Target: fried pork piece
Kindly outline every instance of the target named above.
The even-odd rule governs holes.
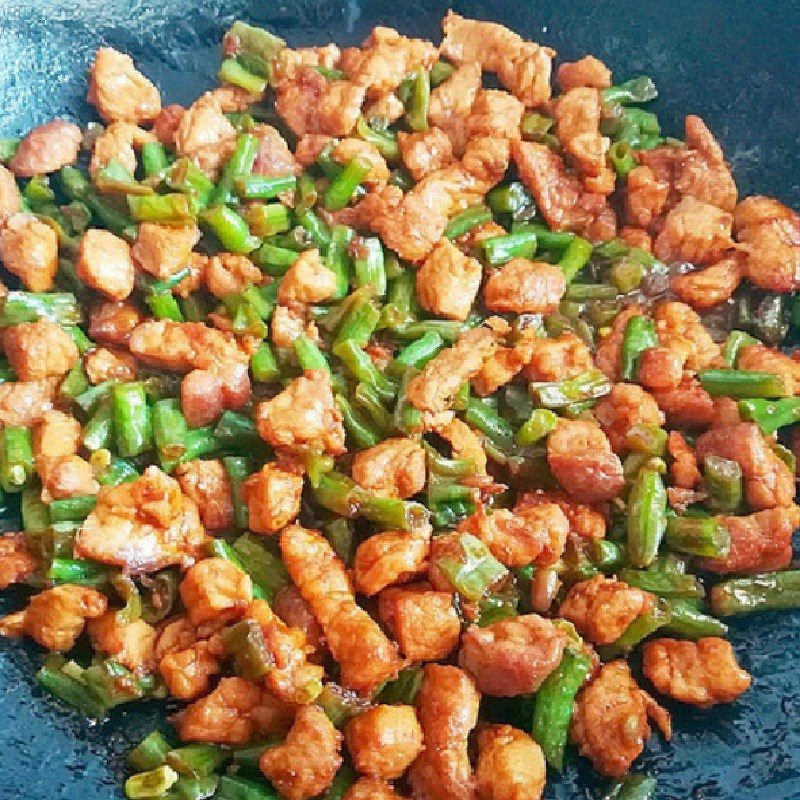
[[[41,319],[36,322],[24,323],[7,328],[3,333],[3,345],[8,361],[20,381],[38,381],[53,377],[62,377],[79,361],[79,352],[70,335],[60,326],[46,319]]]
[[[453,153],[458,156],[462,154],[467,141],[466,122],[478,91],[481,85],[481,66],[475,61],[462,63],[442,84],[431,91],[428,119],[430,125],[442,130],[451,142]]]
[[[688,273],[673,276],[670,280],[670,287],[679,299],[698,311],[706,310],[729,300],[739,285],[742,279],[742,269],[737,257],[728,257],[720,260],[705,268]]]
[[[158,141],[167,147],[174,149],[175,145],[175,134],[185,113],[185,109],[180,104],[170,104],[163,107],[153,122],[152,132],[156,137]]]
[[[126,242],[109,231],[98,229],[88,229],[81,239],[76,269],[77,275],[85,284],[113,300],[124,300],[133,292],[135,273],[130,247]]]
[[[648,166],[642,166],[633,167],[627,177],[626,190],[624,199],[625,209],[625,216],[628,223],[644,229],[651,229],[654,222],[660,218],[667,204],[670,193],[670,184],[662,169],[657,171]]]
[[[389,783],[380,779],[367,777],[362,777],[357,780],[351,785],[343,796],[343,800],[403,800],[402,796],[396,793]]]
[[[610,143],[610,139],[601,135],[599,127],[602,105],[602,98],[599,90],[586,87],[570,89],[556,101],[554,111],[555,131],[558,138],[572,162],[582,175],[588,178],[598,178],[610,170],[606,162],[606,156]],[[614,181],[612,177],[610,184],[613,191]]]
[[[93,589],[69,584],[64,584],[43,591],[31,598],[26,609],[9,615],[0,619],[0,635],[12,637],[27,635],[49,651],[66,652],[70,650],[83,630],[87,620],[96,618],[105,612],[107,605],[107,597]]]
[[[722,365],[721,348],[713,340],[696,312],[686,304],[675,302],[658,303],[654,310],[654,323],[660,344],[681,356],[684,360],[684,369],[691,372],[697,372],[710,367]]]
[[[726,640],[715,637],[707,637],[695,642],[664,638],[647,641],[643,648],[643,672],[659,692],[679,701],[704,708],[721,703],[732,702],[748,689],[752,681],[751,676],[739,666],[731,644]]]
[[[190,265],[198,268],[202,276],[202,280],[211,294],[222,300],[226,295],[238,293],[245,289],[249,284],[259,285],[265,282],[265,276],[246,256],[229,253],[222,253],[202,260],[195,254],[190,254]]]
[[[552,338],[534,338],[525,341],[530,350],[524,373],[525,378],[531,381],[555,381],[574,377],[593,368],[594,364],[590,350],[580,337],[569,331]]]
[[[447,410],[451,403],[453,397],[464,382],[472,379],[480,370],[485,360],[493,354],[497,347],[497,336],[485,326],[463,332],[454,345],[442,351],[424,366],[422,372],[409,383],[407,394],[408,400],[417,408],[424,411],[439,412]]]
[[[132,671],[148,672],[152,668],[154,657],[154,647],[156,636],[156,630],[142,619],[125,622],[115,610],[109,610],[99,617],[88,621],[87,629],[95,649],[109,656]]]
[[[412,533],[402,531],[386,531],[372,535],[361,543],[356,550],[353,566],[353,576],[357,591],[368,596],[374,595],[392,584],[407,582],[426,570],[430,539],[430,529]]]
[[[82,133],[78,126],[60,119],[55,119],[34,128],[22,139],[15,153],[7,164],[9,170],[17,177],[31,177],[57,171],[63,167],[74,164],[77,159],[82,139]]]
[[[220,635],[211,635],[208,639],[199,638],[198,632],[185,617],[179,617],[166,623],[159,631],[155,645],[154,655],[160,672],[170,696],[183,701],[194,700],[205,695],[210,691],[213,679],[221,673],[224,650]]]
[[[734,214],[734,231],[745,255],[743,266],[745,277],[761,288],[781,292],[796,291],[800,286],[800,215],[775,199],[762,196],[755,196],[744,199],[736,208]]]
[[[425,748],[412,765],[407,776],[415,800],[477,800],[476,784],[468,753],[468,736],[477,723],[480,696],[469,676],[458,667],[428,664],[424,668],[422,685],[416,699],[417,715],[423,734]]]
[[[466,255],[448,239],[443,238],[429,254],[418,271],[416,278],[416,294],[421,306],[426,310],[437,316],[463,321],[468,317],[480,287],[483,269],[479,261]]]
[[[303,476],[286,470],[273,463],[269,463],[246,480],[242,488],[242,498],[248,507],[249,517],[249,528],[256,533],[270,534],[276,533],[296,518],[300,511],[300,501],[303,488]]]
[[[715,414],[715,406],[712,398],[702,387],[697,379],[692,377],[685,377],[677,387],[659,390],[652,389],[651,393],[666,417],[668,427],[693,430],[704,428],[712,424]]]
[[[301,174],[302,169],[280,132],[268,124],[259,124],[252,127],[248,132],[259,139],[259,147],[253,167],[253,173],[268,176],[285,175],[290,174],[297,175]]]
[[[479,372],[472,381],[472,387],[476,394],[482,397],[492,395],[495,391],[509,382],[522,370],[525,365],[530,349],[527,343],[513,347],[499,347],[492,356],[485,360]]]
[[[322,302],[332,297],[337,288],[337,279],[335,274],[322,264],[317,248],[305,251],[297,258],[283,277],[278,292],[278,302],[283,305],[288,305],[292,303],[311,304]]]
[[[459,525],[458,530],[471,533],[484,542],[492,554],[503,564],[510,567],[521,567],[534,562],[541,565],[555,562],[562,554],[570,528],[568,520],[559,506],[554,503],[535,505],[524,505],[512,511],[505,509],[496,509],[490,514],[486,514],[482,507]]]
[[[743,347],[739,354],[737,365],[738,369],[769,372],[779,376],[783,381],[787,391],[794,396],[800,394],[800,362],[775,348],[770,348],[760,343]]]
[[[420,492],[424,488],[426,477],[426,459],[425,452],[419,442],[409,438],[390,438],[355,455],[352,467],[352,476],[357,484],[379,495],[406,499]]]
[[[587,55],[577,61],[561,63],[557,71],[557,80],[562,91],[566,93],[575,88],[588,87],[599,89],[610,87],[612,83],[612,73],[605,64],[592,55]]]
[[[525,515],[527,509],[544,505],[556,504],[567,518],[570,532],[582,538],[589,539],[604,538],[606,530],[606,521],[604,515],[595,507],[568,499],[564,493],[558,490],[552,491],[536,490],[532,492],[526,492],[518,496],[513,513]]]
[[[754,573],[788,568],[792,559],[792,536],[800,524],[800,508],[795,504],[783,507],[768,509],[743,517],[730,516],[720,517],[719,521],[731,534],[731,548],[727,557],[714,559],[706,558],[699,561],[698,566],[702,569],[718,573]]]
[[[611,392],[599,401],[594,410],[596,418],[608,438],[613,450],[621,456],[627,454],[630,449],[627,440],[628,434],[635,426],[644,425],[660,427],[664,424],[664,416],[652,396],[635,384],[617,383],[612,388]]]
[[[265,600],[258,599],[252,602],[245,613],[246,617],[256,622],[261,629],[267,648],[275,662],[264,677],[267,688],[277,698],[287,703],[305,704],[316,695],[324,675],[324,668],[308,662],[308,656],[313,653],[313,648],[308,644],[303,630],[286,624],[281,618],[276,615]]]
[[[223,530],[233,525],[234,515],[231,486],[221,459],[198,460],[178,465],[175,471],[175,475],[179,482],[183,493],[195,503],[204,526],[210,531]]]
[[[611,381],[616,382],[620,380],[620,368],[622,344],[626,327],[631,318],[644,315],[642,309],[637,306],[627,306],[620,311],[613,320],[610,331],[600,340],[595,353],[595,364]],[[557,380],[557,377],[549,380]]]
[[[239,677],[222,678],[216,688],[208,695],[190,705],[170,718],[182,740],[231,745],[245,745],[257,735],[264,736],[282,734],[286,730],[291,719],[291,709],[273,697],[255,683]]]
[[[209,558],[196,562],[186,573],[179,587],[181,598],[187,610],[190,622],[196,626],[215,621],[226,621],[239,618],[252,600],[252,580],[244,571],[230,561],[220,558]]]
[[[686,489],[692,489],[700,482],[701,476],[698,466],[696,454],[683,435],[677,431],[670,431],[667,442],[667,449],[673,460],[670,469],[670,475],[675,486]]]
[[[540,746],[527,734],[506,724],[485,727],[478,733],[478,760],[476,766],[476,775],[478,794],[481,800],[540,800],[546,784],[546,762]]]
[[[697,458],[702,464],[710,454],[738,462],[745,482],[745,489],[748,503],[753,510],[792,506],[795,492],[794,477],[790,469],[771,449],[769,442],[755,423],[742,422],[715,427],[698,437],[696,444]]]
[[[0,260],[7,270],[20,278],[28,290],[35,292],[47,291],[52,288],[54,278],[58,268],[58,239],[55,230],[30,213],[15,213],[6,219],[4,225],[0,231]]]
[[[625,660],[616,660],[603,665],[595,678],[581,690],[577,698],[571,725],[572,740],[577,744],[580,754],[589,758],[597,772],[610,777],[620,777],[628,771],[633,761],[640,755],[651,732],[647,716],[652,718],[668,740],[671,734],[670,715],[636,684]]]
[[[588,580],[577,583],[569,591],[559,610],[559,616],[572,622],[580,633],[594,644],[601,645],[614,643],[635,619],[651,610],[655,600],[654,595],[611,578],[597,576]]]
[[[559,664],[567,641],[565,633],[548,620],[532,613],[493,623],[485,627],[471,626],[463,633],[458,661],[459,666],[471,676],[480,692],[493,696],[508,697],[535,692],[544,680]]]
[[[199,242],[200,232],[196,226],[169,226],[152,223],[142,223],[139,227],[136,241],[132,249],[132,254],[137,266],[157,278],[162,280],[170,277],[188,266],[193,247]]]
[[[151,465],[138,480],[114,486],[102,487],[98,495],[97,504],[80,528],[75,539],[76,556],[137,571],[154,571],[172,565],[190,565],[205,545],[206,536],[193,501],[181,493],[179,483]]]
[[[135,380],[138,369],[136,361],[129,353],[102,347],[98,347],[85,354],[83,364],[87,377],[92,385],[97,385],[106,381],[111,380],[122,382],[129,382]]]
[[[289,627],[301,630],[304,634],[306,643],[309,650],[308,656],[312,662],[319,663],[324,659],[326,648],[323,630],[316,620],[308,604],[294,585],[288,584],[276,592],[273,602],[274,611]]]
[[[225,115],[223,104],[224,97],[214,92],[205,92],[183,114],[175,131],[175,148],[178,155],[188,157],[213,179],[235,148],[236,131]]]
[[[520,125],[524,109],[523,104],[512,95],[501,90],[485,89],[480,89],[477,93],[466,122],[467,128],[467,142],[476,137],[487,136],[493,136],[508,139],[520,139]]]
[[[732,215],[711,204],[701,202],[688,195],[678,203],[666,216],[663,226],[654,243],[653,251],[656,257],[665,262],[674,262],[683,261],[698,264],[711,264],[720,260],[723,256],[734,244],[731,238]]]
[[[621,462],[613,450],[607,437],[599,427],[588,421],[562,419],[547,440],[547,461],[554,475],[567,494],[584,502],[600,502],[612,499],[620,493],[624,485],[624,480]]]
[[[317,532],[293,525],[284,529],[280,537],[281,552],[292,579],[323,629],[331,652],[341,669],[341,684],[347,688],[366,693],[385,681],[394,678],[402,665],[395,645],[388,640],[374,620],[356,604],[346,570],[325,538]]]
[[[121,121],[137,124],[154,120],[161,111],[161,99],[157,88],[135,68],[133,60],[127,55],[106,46],[97,50],[90,72],[90,78],[87,101],[96,107],[101,118],[108,123]]]
[[[484,288],[484,302],[489,310],[503,313],[532,314],[547,314],[556,310],[566,288],[566,281],[562,271],[558,266],[522,258],[514,258],[501,267],[489,277]]]
[[[281,80],[276,89],[275,109],[297,137],[315,133],[336,136],[348,136],[357,122],[366,93],[365,88],[347,80],[328,80],[312,67],[303,66],[298,68],[291,79]]]
[[[95,495],[98,491],[99,485],[94,476],[94,471],[89,462],[77,455],[70,455],[59,459],[49,467],[41,495],[42,501],[47,503],[55,500],[84,495]]]
[[[345,740],[356,770],[364,775],[391,780],[401,776],[423,749],[422,733],[414,708],[407,705],[376,705],[350,720],[345,727]]]
[[[4,589],[14,584],[21,583],[34,573],[38,566],[38,560],[28,549],[26,537],[23,533],[10,533],[0,536],[0,589]]]
[[[477,61],[483,70],[497,73],[502,84],[511,91],[528,107],[539,107],[550,99],[550,82],[552,63],[555,52],[549,48],[544,48],[535,43],[523,41],[519,35],[505,27],[496,23],[467,19],[449,10],[442,23],[445,36],[440,47],[441,55],[458,65]]]
[[[329,786],[342,763],[341,750],[342,734],[337,731],[321,708],[315,705],[300,706],[290,731],[282,744],[265,750],[259,762],[260,771],[267,777],[286,800],[306,800],[321,794]]]
[[[275,448],[294,448],[306,446],[325,451],[332,455],[339,455],[345,452],[344,440],[345,436],[340,412],[334,401],[328,371],[314,370],[292,381],[285,390],[270,400],[259,404],[256,410],[256,420],[260,436]]]
[[[232,335],[212,328],[202,323],[182,323],[165,320],[149,320],[140,324],[130,333],[128,345],[132,353],[144,362],[156,367],[182,373],[190,372],[195,369],[210,370],[218,374],[231,365],[248,365],[248,354],[239,345]]]
[[[378,617],[397,641],[403,654],[411,661],[429,661],[445,659],[457,647],[461,631],[461,624],[453,603],[453,592],[435,590],[427,583],[418,583],[395,588],[384,589],[379,595]]]
[[[21,210],[21,195],[13,174],[4,166],[0,164],[0,223],[1,225],[5,218],[17,213]]]
[[[39,423],[46,412],[52,409],[59,381],[53,377],[45,380],[26,382],[7,382],[0,385],[0,425],[7,426],[22,426],[29,427]]]
[[[401,157],[404,164],[415,181],[419,181],[432,172],[449,166],[454,159],[452,143],[446,133],[438,127],[431,127],[425,131],[407,133],[402,131],[398,133],[398,141]]]
[[[616,217],[603,194],[587,191],[576,176],[569,174],[561,157],[546,146],[538,143],[514,140],[511,147],[512,157],[518,168],[523,182],[533,195],[537,205],[549,226],[556,230],[571,230],[595,243],[613,238],[616,232]]]
[[[409,73],[420,67],[428,70],[437,59],[437,48],[429,41],[408,38],[389,27],[375,26],[361,48],[349,48],[342,53],[340,67],[355,84],[366,89],[369,96],[379,97],[395,90]]]
[[[89,328],[89,334],[91,338],[105,344],[127,347],[130,335],[139,323],[143,321],[143,317],[141,313],[133,304],[125,302],[102,302],[90,311]]]
[[[344,165],[356,156],[370,165],[370,171],[361,182],[366,186],[375,186],[388,182],[390,175],[390,171],[385,159],[375,145],[357,138],[343,138],[336,143],[331,152],[332,158],[337,162]]]
[[[181,380],[181,406],[190,426],[199,427],[216,421],[224,410],[238,410],[250,400],[251,386],[247,366],[241,363],[213,364],[211,369],[206,370],[198,369],[192,371]]]
[[[124,122],[115,122],[108,126],[105,130],[95,141],[89,166],[89,172],[93,176],[100,170],[107,166],[113,159],[117,161],[133,175],[137,165],[136,150],[147,143],[155,142],[156,138],[152,133],[132,124]]]
[[[476,474],[485,474],[486,470],[487,458],[481,436],[463,421],[457,418],[452,418],[435,427],[436,432],[451,445],[453,459],[472,459]]]

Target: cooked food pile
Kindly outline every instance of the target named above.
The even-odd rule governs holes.
[[[127,55],[101,47],[90,69],[88,99],[104,122],[84,128],[57,118],[0,145],[0,258],[9,279],[0,304],[0,479],[13,532],[0,537],[0,588],[24,583],[37,593],[0,622],[2,636],[31,638],[48,652],[37,679],[53,696],[97,719],[121,703],[169,697],[174,733],[153,732],[131,752],[128,799],[231,800],[537,800],[569,759],[588,759],[618,800],[653,797],[655,780],[629,772],[651,736],[671,737],[665,699],[702,708],[736,700],[752,683],[725,636],[730,615],[800,606],[800,570],[791,570],[793,533],[800,523],[791,435],[800,417],[800,360],[779,349],[791,325],[800,325],[800,216],[768,196],[741,198],[717,140],[698,116],[687,116],[683,140],[664,136],[648,104],[658,93],[648,76],[618,80],[593,56],[555,66],[556,53],[499,25],[450,14],[439,46],[378,26],[361,47],[292,48],[268,32],[237,21],[224,38],[219,85],[186,108],[168,104]]]

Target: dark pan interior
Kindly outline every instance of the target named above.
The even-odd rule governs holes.
[[[721,140],[743,193],[772,193],[795,207],[800,206],[800,110],[800,3],[783,0],[673,0],[668,3],[651,0],[493,0],[489,2],[388,2],[384,0],[285,0],[267,3],[233,0],[0,0],[0,135],[13,135],[56,115],[89,121],[84,72],[97,45],[108,44],[132,55],[141,69],[159,85],[166,101],[186,103],[211,84],[218,62],[219,36],[235,17],[269,27],[293,44],[359,43],[376,23],[396,27],[405,33],[439,39],[438,22],[449,4],[467,16],[489,17],[507,24],[527,37],[556,48],[563,59],[591,52],[605,61],[621,79],[644,71],[654,78],[662,94],[656,108],[667,131],[681,136],[683,114],[700,113]],[[799,800],[800,791],[800,615],[766,615],[732,624],[732,638],[743,665],[756,677],[752,690],[735,704],[706,712],[673,705],[675,736],[670,745],[654,735],[641,761],[641,769],[659,776],[661,800]],[[32,678],[42,653],[0,639],[0,800],[103,800],[122,796],[119,781],[124,751],[163,719],[163,708],[156,705],[116,710],[108,722],[94,726],[45,697]],[[572,763],[562,780],[551,779],[546,798],[592,798],[600,794],[585,765]],[[0,598],[0,614],[19,606],[21,595]]]

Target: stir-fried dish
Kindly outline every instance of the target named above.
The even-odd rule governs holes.
[[[152,733],[130,753],[129,799],[536,800],[569,759],[588,759],[617,799],[653,797],[654,778],[629,772],[651,736],[671,737],[663,698],[701,708],[735,701],[752,683],[726,638],[727,616],[800,606],[800,570],[791,570],[793,533],[800,524],[791,431],[800,418],[800,358],[779,349],[792,324],[800,324],[800,216],[769,196],[740,197],[719,145],[700,117],[687,116],[682,140],[663,135],[654,112],[642,108],[658,94],[648,76],[619,81],[593,56],[555,66],[556,53],[499,25],[450,14],[439,46],[378,26],[361,47],[291,48],[269,32],[237,22],[224,37],[220,84],[186,108],[168,104],[127,55],[101,47],[90,69],[88,97],[103,121],[84,128],[57,118],[0,145],[0,258],[7,274],[0,309],[0,474],[8,532],[0,538],[0,588],[23,583],[37,592],[0,622],[3,637],[30,637],[47,652],[37,679],[52,695],[96,719],[120,703],[169,697],[172,729]]]

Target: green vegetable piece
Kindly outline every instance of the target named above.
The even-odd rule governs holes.
[[[171,788],[178,780],[178,773],[168,765],[163,765],[152,770],[135,774],[127,779],[124,786],[126,797],[130,800],[147,800],[161,796]]]
[[[730,551],[731,541],[730,533],[720,522],[713,518],[670,516],[667,521],[665,540],[667,547],[678,552],[701,557],[720,558],[726,557]]]
[[[619,579],[631,585],[662,597],[671,598],[701,598],[704,594],[703,588],[696,576],[656,569],[640,570],[626,568],[619,571]]]
[[[479,601],[492,586],[507,575],[508,571],[489,551],[484,543],[471,534],[464,533],[459,536],[460,556],[444,556],[437,561],[437,565],[456,591],[468,600]]]
[[[236,525],[238,529],[247,529],[249,520],[249,513],[248,508],[242,497],[242,487],[251,470],[249,458],[229,456],[222,459],[231,487],[234,506]]]
[[[597,400],[610,392],[612,387],[612,383],[603,372],[596,368],[571,378],[556,382],[549,382],[531,383],[529,387],[530,394],[533,400],[537,405],[552,409],[564,408],[575,403]]]
[[[744,420],[756,422],[763,433],[770,435],[780,428],[793,424],[800,421],[800,398],[794,397],[789,397],[773,401],[758,398],[738,400],[738,408],[740,417]]]
[[[645,567],[652,563],[656,556],[666,527],[667,495],[659,472],[649,469],[640,469],[631,488],[628,504],[627,534],[628,557],[633,567]]]
[[[567,282],[570,283],[576,276],[588,263],[592,253],[592,244],[588,241],[582,238],[576,236],[570,241],[558,263],[559,268],[561,269]]]
[[[382,703],[388,704],[413,705],[422,683],[423,671],[421,665],[414,665],[401,670],[395,679],[386,683],[378,695],[378,700]]]
[[[116,384],[110,387],[110,395],[114,429],[118,454],[124,458],[137,456],[151,448],[153,436],[151,416],[147,401],[144,384],[140,381],[123,384]]]
[[[247,254],[259,247],[261,243],[259,239],[251,234],[246,222],[239,214],[223,205],[216,205],[204,211],[201,215],[201,221],[208,226],[218,239],[225,250],[232,253]]]
[[[711,454],[705,457],[703,468],[703,479],[704,487],[709,496],[707,503],[716,510],[730,513],[734,513],[741,508],[743,500],[743,477],[741,467],[737,462]]]
[[[78,326],[82,320],[81,310],[77,298],[73,294],[61,292],[45,293],[37,293],[21,291],[11,291],[5,296],[0,313],[0,328],[46,319],[59,325],[66,326]]]
[[[531,413],[530,417],[519,429],[516,434],[517,443],[523,446],[529,446],[537,443],[555,429],[558,418],[554,412],[548,409],[534,409]]]
[[[149,771],[165,764],[167,754],[170,750],[170,745],[162,734],[157,731],[153,731],[128,753],[127,759],[130,766],[138,772]]]
[[[729,334],[723,347],[722,355],[729,368],[736,369],[739,354],[742,348],[758,343],[758,339],[743,331],[737,330],[733,330]]]
[[[487,206],[481,205],[475,205],[457,213],[450,219],[444,232],[444,236],[452,240],[464,235],[474,228],[487,222],[492,220],[492,211]]]
[[[248,533],[243,535],[234,541],[233,548],[235,552],[246,566],[246,570],[253,580],[263,591],[266,599],[271,602],[276,592],[289,583],[288,571],[279,557],[265,548],[257,536]]]
[[[708,615],[699,610],[699,602],[695,600],[673,598],[668,601],[671,613],[670,622],[661,630],[664,634],[686,639],[695,640],[706,637],[725,637],[728,632],[728,626],[714,617]]]
[[[353,266],[356,286],[361,287],[370,285],[375,297],[382,297],[386,295],[387,287],[387,278],[385,268],[384,252],[380,239],[376,237],[356,238],[351,246],[353,258]]]
[[[205,777],[218,770],[228,758],[228,753],[216,744],[196,743],[169,750],[165,757],[166,763],[181,775],[191,778]]]
[[[262,341],[257,350],[250,358],[250,370],[252,377],[255,382],[263,383],[276,381],[280,376],[280,369],[273,350],[270,344],[266,341]]]
[[[602,90],[603,99],[605,103],[637,104],[649,102],[658,98],[658,91],[650,76],[639,76],[623,83]]]
[[[91,512],[96,504],[97,499],[95,495],[76,495],[71,497],[52,501],[49,506],[50,517],[52,522],[76,522],[83,521]]]
[[[267,85],[267,80],[263,77],[247,70],[236,58],[228,58],[222,61],[217,76],[220,82],[230,84],[241,88],[248,92],[256,94],[263,92]]]
[[[785,383],[781,377],[772,373],[746,370],[726,369],[711,369],[698,373],[698,378],[703,388],[713,396],[727,396],[735,398],[778,398],[785,397],[788,393]]]
[[[412,131],[424,131],[428,129],[428,115],[430,99],[430,77],[428,72],[420,66],[413,74],[410,81],[410,89],[408,98],[405,102],[406,108],[405,120]]]
[[[503,264],[514,258],[530,258],[536,253],[538,232],[530,227],[518,232],[491,237],[483,240],[480,244],[484,257],[488,264],[495,266]]]
[[[655,779],[647,776],[634,774],[630,774],[619,780],[614,782],[602,800],[655,800],[656,794],[656,783]]]
[[[642,352],[657,345],[658,341],[653,323],[648,317],[638,315],[630,318],[625,328],[620,353],[620,376],[623,381],[635,381],[638,375],[639,359]]]
[[[227,775],[222,775],[219,780],[214,800],[279,800],[278,796],[266,781]]]
[[[0,483],[4,492],[19,492],[29,483],[34,473],[34,456],[30,429],[19,426],[9,426],[0,430]]]
[[[328,211],[337,211],[346,208],[357,188],[364,180],[372,169],[371,164],[365,159],[355,155],[344,166],[342,170],[330,183],[324,194],[323,204]]]
[[[585,653],[568,646],[564,651],[560,664],[545,680],[535,695],[531,731],[532,736],[539,744],[549,765],[559,772],[563,771],[563,762],[570,722],[572,717],[575,696],[585,681],[591,668],[591,658]]]
[[[763,611],[790,610],[800,608],[800,570],[788,570],[780,572],[771,572],[727,580],[714,586],[710,595],[710,605],[714,614],[723,617]]]

